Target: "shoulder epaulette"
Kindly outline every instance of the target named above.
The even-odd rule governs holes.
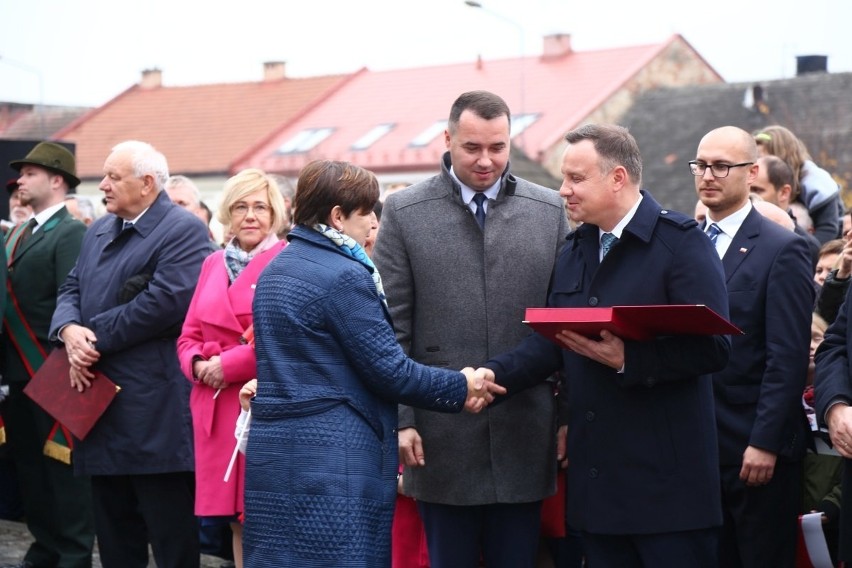
[[[677,227],[685,229],[697,226],[698,222],[693,218],[680,212],[666,209],[662,209],[659,213],[660,219]]]

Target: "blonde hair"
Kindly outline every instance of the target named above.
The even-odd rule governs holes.
[[[223,198],[217,213],[217,219],[224,227],[229,227],[231,222],[231,209],[234,204],[257,191],[265,191],[272,211],[271,219],[270,232],[278,234],[287,222],[287,216],[284,202],[277,184],[272,177],[260,169],[250,168],[241,171],[227,180],[223,189]]]
[[[800,183],[803,176],[803,168],[805,161],[810,160],[810,156],[804,144],[788,129],[779,125],[771,125],[755,132],[754,137],[756,144],[765,149],[767,154],[776,156],[788,164],[794,175],[793,192],[793,198],[796,199],[801,194],[801,187]]]
[[[812,318],[812,328],[815,328],[824,334],[829,326],[826,320],[817,313],[813,313]]]

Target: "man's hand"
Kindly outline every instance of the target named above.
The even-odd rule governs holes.
[[[412,427],[399,429],[398,437],[399,461],[410,467],[425,466],[425,457],[422,444],[422,440],[416,429]]]
[[[760,486],[768,484],[772,479],[777,458],[777,454],[752,446],[748,446],[743,455],[743,463],[739,477],[743,481],[749,486]]]
[[[836,276],[837,278],[844,279],[849,278],[852,274],[852,239],[850,239],[843,246],[837,265],[838,270]]]
[[[97,339],[93,331],[83,326],[75,324],[70,324],[61,329],[61,338],[65,346],[69,362],[71,366],[80,369],[89,367],[97,362],[100,358],[100,354],[95,348]]]
[[[578,354],[589,358],[617,370],[621,370],[624,366],[624,342],[607,330],[601,330],[601,340],[590,339],[581,334],[566,329],[558,333],[556,337],[566,348]]]
[[[472,413],[478,413],[494,400],[494,396],[498,394],[506,394],[505,388],[495,383],[495,375],[490,369],[482,368],[475,370],[471,367],[466,367],[460,371],[466,376],[468,387],[468,392],[467,399],[465,403],[465,410]]]
[[[76,388],[81,393],[91,386],[91,382],[94,378],[94,373],[87,367],[79,368],[72,365],[69,370],[70,384],[72,388]]]
[[[852,458],[852,407],[844,403],[836,403],[829,408],[826,415],[826,421],[828,426],[830,438],[834,447],[843,457],[848,459]]]
[[[256,394],[257,390],[257,379],[255,378],[247,382],[241,389],[239,393],[239,399],[242,410],[246,411],[250,411],[250,403]]]
[[[566,424],[558,428],[557,433],[557,460],[561,468],[565,470],[568,466],[567,449],[567,432],[568,428]]]

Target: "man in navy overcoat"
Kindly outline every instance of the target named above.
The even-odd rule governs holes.
[[[117,145],[104,163],[105,175],[99,187],[104,193],[108,213],[87,230],[77,262],[62,287],[51,324],[50,339],[64,342],[71,366],[71,383],[81,391],[89,386],[95,367],[122,388],[86,438],[75,445],[74,472],[91,476],[97,538],[102,565],[126,568],[147,567],[149,541],[158,566],[199,566],[198,533],[194,512],[193,436],[188,401],[191,384],[181,373],[176,352],[176,340],[191,299],[203,261],[209,250],[206,227],[196,216],[173,204],[162,188],[169,174],[165,157],[145,142],[130,141]]]
[[[665,336],[646,341],[623,340],[603,330],[600,342],[571,332],[560,332],[562,347],[535,333],[513,350],[486,363],[512,393],[561,369],[565,386],[560,393],[566,410],[559,423],[568,424],[567,524],[582,531],[589,564],[597,567],[716,566],[717,533],[721,520],[717,445],[710,373],[725,367],[731,342],[724,336]],[[571,219],[584,222],[569,238],[555,269],[547,306],[576,308],[621,305],[704,304],[725,318],[729,312],[720,261],[692,218],[663,208],[646,192],[640,191],[642,163],[635,140],[624,128],[606,125],[588,125],[568,133],[562,168],[564,180],[561,188]]]

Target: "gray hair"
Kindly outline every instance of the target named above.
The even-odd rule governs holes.
[[[277,174],[267,174],[276,182],[283,198],[288,199],[292,201],[295,195],[296,190],[294,184],[285,176]]]
[[[131,161],[135,176],[140,178],[146,175],[153,175],[156,185],[158,191],[162,190],[169,177],[168,166],[165,156],[154,148],[151,144],[145,142],[134,140],[130,140],[119,143],[111,149],[114,152],[127,152],[131,154]]]
[[[166,190],[184,186],[190,190],[195,201],[196,206],[200,205],[202,198],[200,190],[191,179],[183,175],[172,175],[166,180],[164,187]]]
[[[81,215],[85,218],[88,218],[93,220],[98,219],[92,201],[87,197],[75,194],[70,194],[65,197],[65,201],[75,200]]]

